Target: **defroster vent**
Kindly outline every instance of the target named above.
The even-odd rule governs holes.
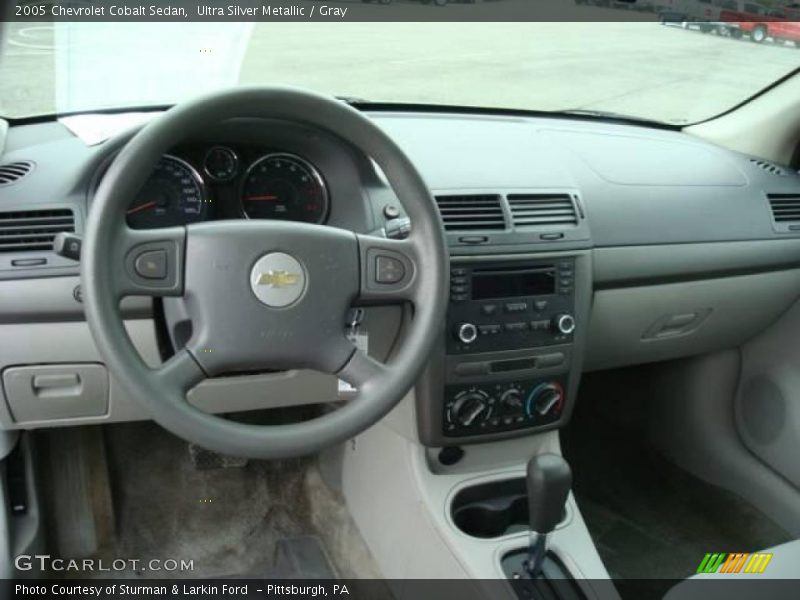
[[[18,161],[16,162],[0,165],[0,187],[10,185],[15,183],[27,176],[33,170],[34,164],[30,161]]]

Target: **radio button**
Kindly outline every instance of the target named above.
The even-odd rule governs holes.
[[[456,294],[464,294],[468,292],[468,286],[464,285],[452,285],[451,288],[451,293]]]
[[[459,276],[452,276],[451,279],[451,284],[458,285],[464,285],[468,284],[469,280],[467,277]]]
[[[491,316],[497,313],[498,306],[495,304],[487,304],[481,306],[481,313],[486,316]]]
[[[466,268],[451,268],[450,271],[451,277],[463,276],[467,275],[468,271]]]
[[[511,332],[516,332],[523,331],[528,329],[528,324],[525,322],[515,322],[511,323],[506,323],[504,326],[506,331]]]
[[[535,307],[537,311],[542,311],[546,309],[549,303],[545,300],[539,300],[534,302],[534,307]]]
[[[518,302],[514,303],[505,303],[505,309],[507,313],[523,312],[527,310],[528,306],[527,302]]]
[[[465,301],[470,297],[466,294],[451,294],[450,299],[454,302],[461,302]]]
[[[488,325],[483,325],[479,326],[479,330],[482,335],[488,335],[500,333],[501,327],[499,324],[490,324]]]
[[[530,324],[531,329],[535,331],[546,330],[550,329],[550,320],[537,320],[535,321],[531,321]]]

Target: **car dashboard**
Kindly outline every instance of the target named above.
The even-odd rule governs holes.
[[[569,420],[582,372],[678,358],[739,346],[772,322],[800,296],[800,178],[792,168],[736,153],[674,130],[580,118],[448,110],[366,110],[367,114],[396,141],[420,171],[439,209],[451,256],[450,303],[439,344],[416,388],[416,423],[420,440],[430,446],[489,442],[559,427]],[[213,125],[165,153],[123,216],[131,228],[158,228],[224,219],[280,219],[325,225],[362,233],[400,237],[413,225],[375,162],[342,140],[301,123],[244,119]],[[125,132],[98,145],[86,145],[57,121],[11,126],[0,166],[0,175],[22,162],[30,168],[10,183],[0,183],[0,336],[10,341],[0,349],[0,367],[5,379],[9,369],[74,366],[73,370],[101,363],[83,318],[77,262],[52,253],[50,246],[56,231],[82,232],[97,186],[133,132]],[[200,384],[189,400],[211,412],[251,409],[274,397],[271,406],[342,399],[334,377],[302,371],[219,378]],[[147,418],[104,371],[100,402],[48,409],[45,402],[31,412],[28,397],[13,397],[7,382],[0,398],[0,426],[11,429]],[[180,342],[180,331],[165,330],[165,321],[181,321],[172,302],[129,297],[123,305],[131,337],[147,361],[159,362]],[[364,325],[370,336],[370,351],[380,358],[388,356],[408,314],[397,307],[369,309]],[[65,348],[51,345],[53,333],[72,342]]]

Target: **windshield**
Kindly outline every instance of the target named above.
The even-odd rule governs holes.
[[[741,36],[703,32],[697,27],[668,26],[655,22],[557,23],[315,23],[12,23],[7,26],[0,65],[0,116],[19,117],[84,111],[168,105],[209,91],[242,84],[289,84],[325,93],[376,102],[419,103],[553,111],[574,110],[603,111],[674,124],[692,123],[724,112],[800,66],[800,55],[793,41],[754,43]]]

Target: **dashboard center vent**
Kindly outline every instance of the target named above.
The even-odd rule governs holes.
[[[749,161],[754,165],[770,174],[778,176],[786,176],[787,172],[781,167],[771,162],[762,159],[750,158]]]
[[[0,187],[10,185],[17,182],[28,175],[33,169],[34,163],[30,161],[18,161],[16,162],[0,165]]]
[[[444,195],[436,196],[435,200],[439,209],[446,231],[476,231],[505,230],[505,220],[500,196],[495,194],[476,194],[474,195]]]
[[[0,212],[0,252],[18,252],[36,250],[48,250],[52,249],[54,237],[59,232],[74,232],[74,217],[72,211],[68,209],[58,209],[56,210],[40,210],[5,212]]]
[[[776,225],[785,224],[782,230],[785,231],[800,229],[798,226],[787,226],[793,223],[800,224],[800,195],[796,194],[779,194],[767,194],[774,221]]]
[[[512,194],[507,196],[513,222],[516,227],[557,226],[578,226],[578,214],[574,197],[570,194],[548,193],[538,193],[536,194]]]

